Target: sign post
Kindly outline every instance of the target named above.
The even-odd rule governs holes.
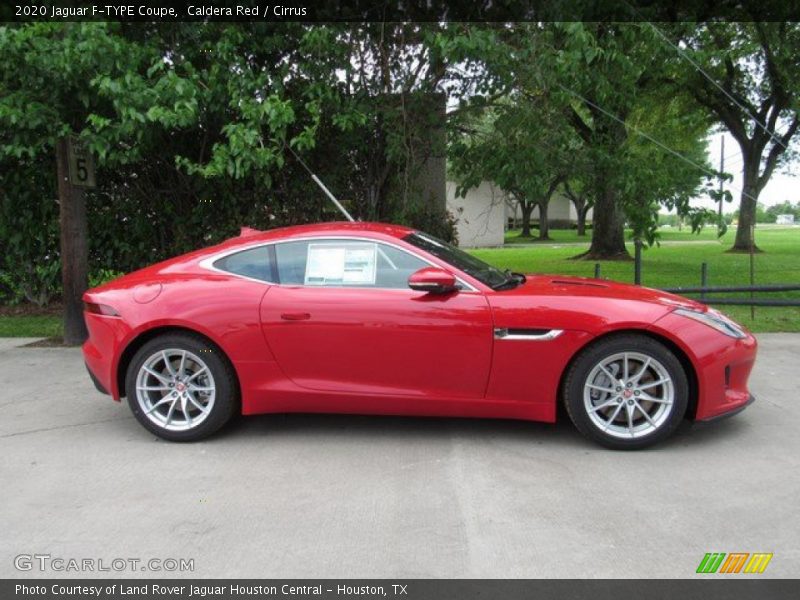
[[[69,345],[77,345],[82,343],[88,336],[83,316],[82,295],[88,287],[88,232],[85,195],[85,189],[95,186],[94,164],[91,154],[73,137],[62,137],[57,141],[56,150],[59,204],[60,242],[64,311],[64,344]]]
[[[68,138],[68,144],[67,149],[69,173],[69,181],[71,185],[86,188],[95,188],[95,177],[93,157],[86,147],[78,140],[74,138]]]

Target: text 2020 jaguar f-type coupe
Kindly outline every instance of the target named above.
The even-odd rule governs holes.
[[[505,272],[427,234],[400,226],[371,223],[325,223],[260,232],[244,228],[240,237],[139,270],[85,293],[84,299],[89,338],[82,351],[96,386],[117,400],[124,396],[141,425],[168,440],[191,441],[218,431],[235,413],[317,412],[507,418],[554,422],[561,401],[578,430],[591,439],[615,449],[643,448],[667,437],[685,417],[702,421],[737,412],[753,401],[746,384],[756,355],[756,339],[725,316],[694,301],[655,290],[602,280]]]

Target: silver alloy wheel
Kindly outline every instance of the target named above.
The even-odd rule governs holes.
[[[602,431],[614,437],[631,439],[638,438],[654,433],[668,420],[673,408],[675,397],[675,387],[673,381],[664,365],[654,357],[637,352],[623,352],[606,357],[591,370],[584,386],[584,405],[591,422]]]
[[[136,397],[143,414],[158,427],[171,431],[185,431],[196,427],[206,420],[214,405],[216,390],[213,375],[204,361],[194,353],[183,349],[171,348],[157,351],[146,359],[139,370],[136,381]]]

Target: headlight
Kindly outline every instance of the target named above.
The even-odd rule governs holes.
[[[682,316],[693,319],[706,325],[730,337],[741,339],[746,337],[746,334],[739,325],[717,311],[711,310],[707,312],[702,312],[684,308],[677,308],[674,312]]]

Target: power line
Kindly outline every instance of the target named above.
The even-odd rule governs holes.
[[[731,169],[738,169],[743,170],[744,168],[744,163],[741,161],[734,161],[734,164],[728,165],[728,170],[725,172],[732,173]]]
[[[738,101],[714,79],[697,63],[692,59],[677,45],[671,40],[658,28],[649,21],[645,21],[659,36],[673,47],[679,54],[682,57],[695,67],[704,77],[721,91],[737,106],[742,110],[777,143],[786,150],[788,150],[787,146],[743,105]]]
[[[733,163],[733,165],[744,162],[744,156],[740,150],[734,150],[732,153],[724,155],[724,161],[726,164]],[[720,137],[724,137],[724,133],[722,133]],[[711,141],[709,139],[709,144]]]
[[[732,167],[744,167],[744,160],[742,156],[738,156],[734,154],[735,155],[727,156],[724,159],[726,163],[732,163],[727,166]]]
[[[744,156],[740,153],[736,153],[736,152],[724,157],[726,161],[738,162],[740,161],[743,162],[744,160]]]
[[[716,178],[719,175],[710,170],[687,158],[678,152],[662,143],[651,136],[632,125],[627,123],[622,119],[571,89],[561,84],[556,84],[560,87],[583,101],[624,126],[633,130],[640,135],[670,153],[699,169]]]

